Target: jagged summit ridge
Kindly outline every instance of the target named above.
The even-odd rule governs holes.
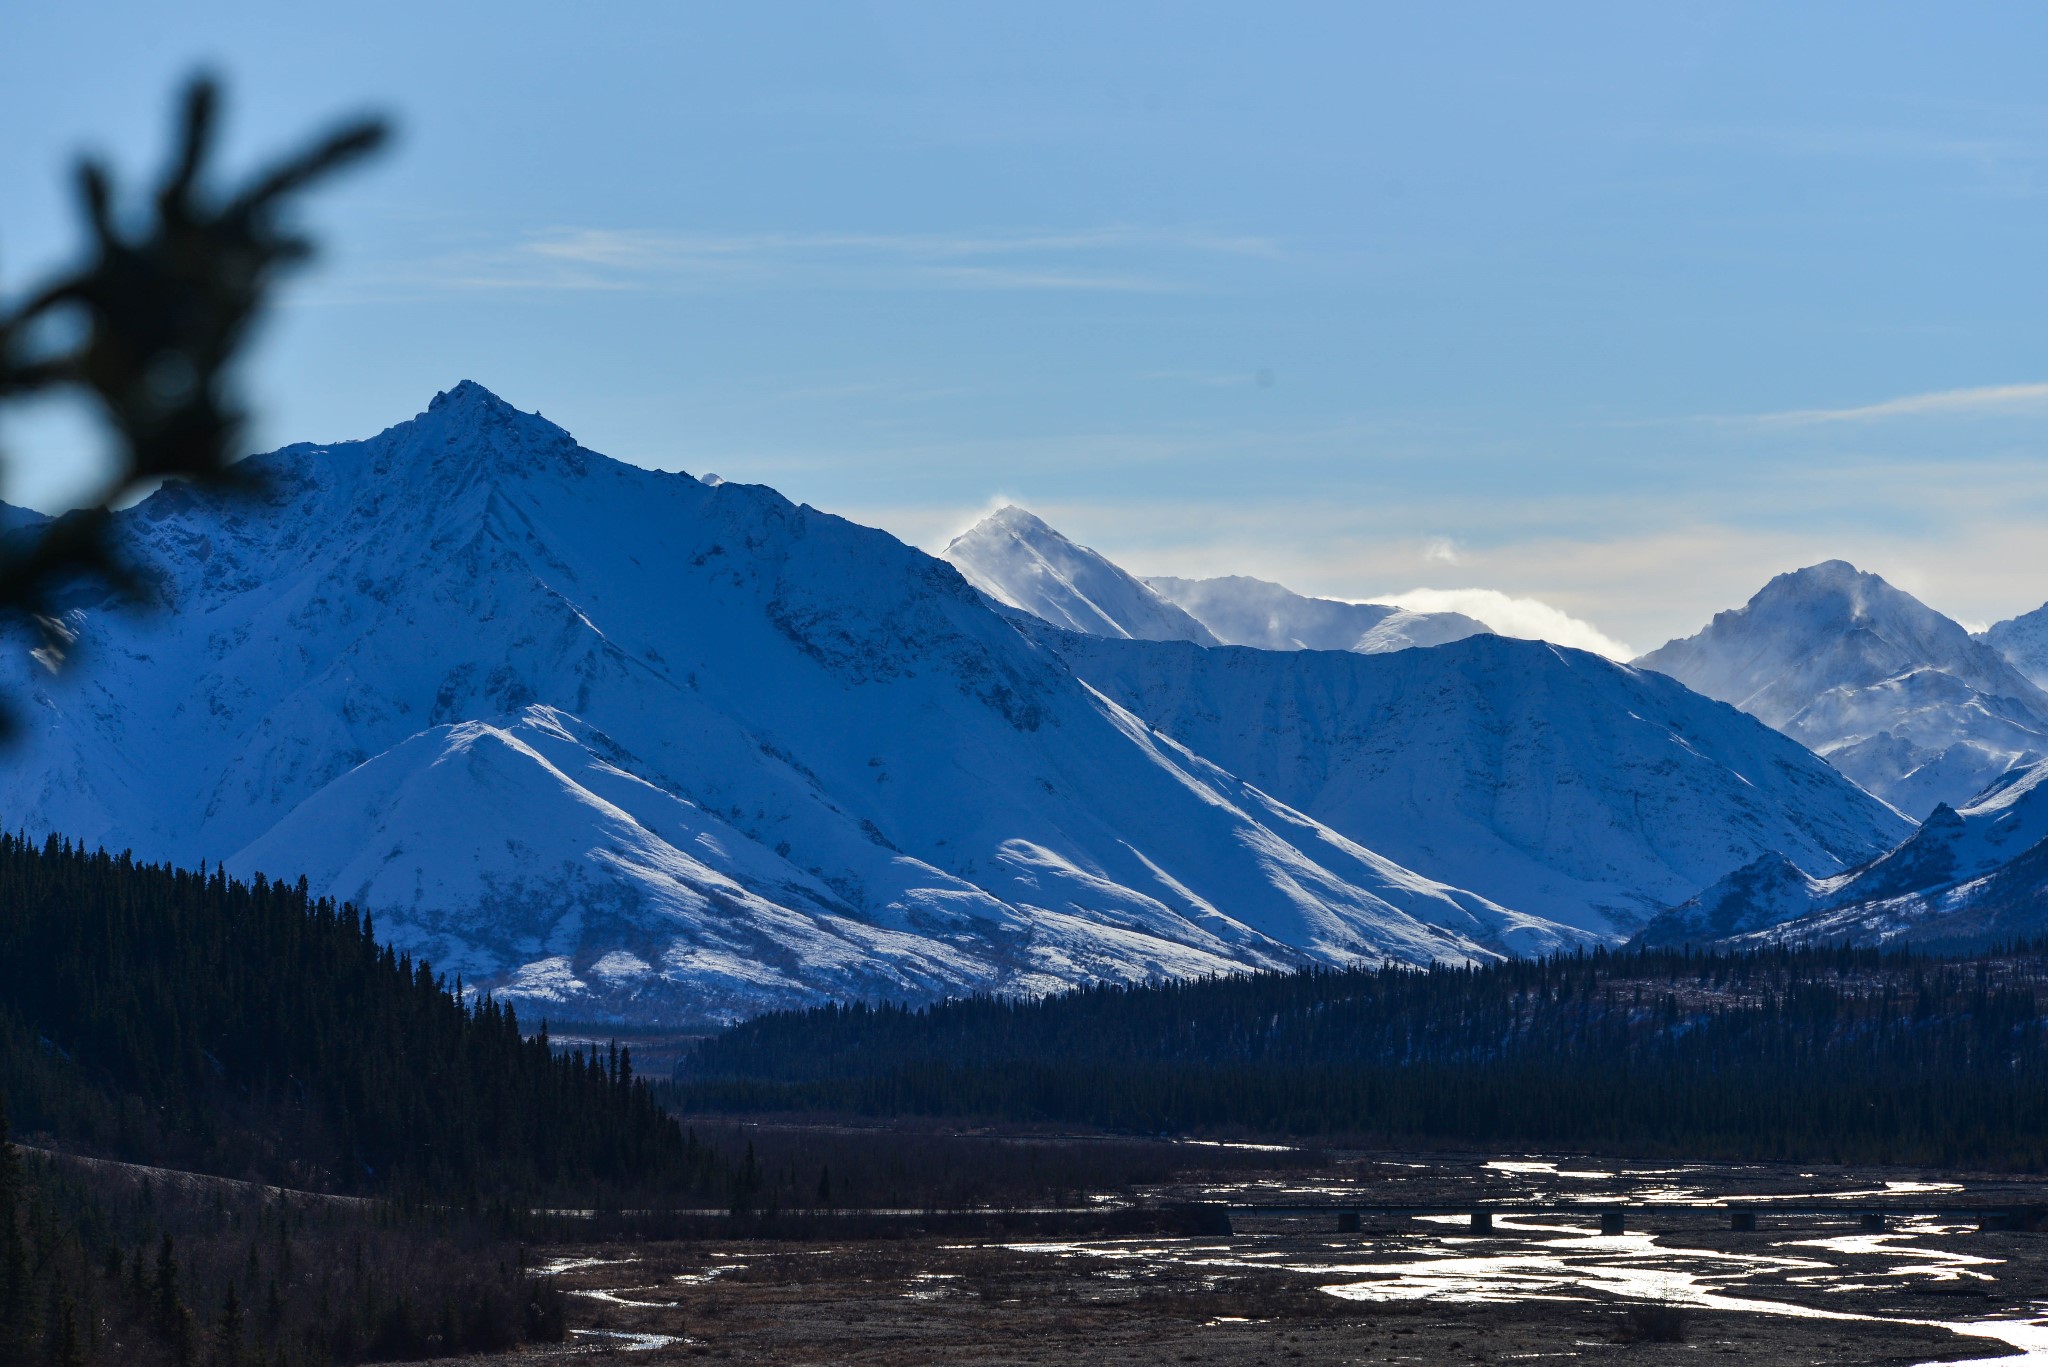
[[[581,447],[567,430],[538,414],[522,411],[475,381],[465,379],[449,390],[438,392],[423,412],[373,438],[394,461],[415,460],[438,465],[473,462],[484,464],[498,473],[518,473],[565,467],[574,472],[591,460],[620,464]]]

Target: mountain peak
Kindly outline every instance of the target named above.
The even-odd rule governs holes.
[[[1909,596],[1876,574],[1862,571],[1846,560],[1831,559],[1774,576],[1750,600],[1752,605],[1786,597],[1809,598],[1821,595],[1847,595],[1862,604],[1873,598],[1892,596],[1911,600]]]
[[[1037,531],[1066,539],[1048,524],[1027,509],[1015,504],[1006,504],[984,519],[984,523],[1022,531]]]
[[[429,404],[428,412],[438,411],[446,407],[460,408],[469,407],[517,412],[512,406],[486,387],[466,377],[450,390],[437,392]]]
[[[1767,584],[1765,592],[1774,586],[1804,586],[1828,588],[1844,587],[1866,581],[1884,583],[1881,577],[1861,571],[1850,562],[1838,558],[1827,560],[1778,575]]]
[[[434,420],[445,426],[487,429],[500,427],[547,434],[557,440],[573,441],[566,430],[544,418],[539,412],[526,413],[474,380],[464,379],[451,389],[437,392],[424,412],[412,421]]]
[[[1123,638],[1190,641],[1207,646],[1219,643],[1199,621],[1091,548],[1077,544],[1022,507],[1006,504],[954,539],[940,554],[979,590],[998,601],[1067,629],[1089,634]]]
[[[970,545],[977,541],[1000,536],[1007,536],[1034,542],[1051,542],[1072,545],[1068,538],[1027,509],[1014,504],[1005,504],[953,539],[941,555],[945,556],[955,548]]]
[[[436,393],[425,411],[385,431],[365,445],[380,469],[389,471],[406,467],[432,472],[435,479],[453,478],[480,471],[499,476],[549,469],[581,473],[588,457],[568,431],[537,413],[522,411],[476,381],[465,379],[451,389]]]
[[[1936,799],[1960,804],[2015,764],[2037,760],[2048,747],[2048,696],[1959,624],[1878,576],[1839,559],[1775,576],[1742,607],[1720,613],[1698,634],[1668,643],[1635,663],[1672,675],[1697,691],[1740,707],[1812,748],[1865,788],[1905,809],[1924,810]]]

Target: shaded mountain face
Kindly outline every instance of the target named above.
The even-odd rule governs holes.
[[[1340,650],[1373,653],[1436,645],[1488,632],[1490,628],[1460,613],[1418,613],[1383,604],[1356,603],[1303,596],[1274,583],[1243,575],[1201,579],[1150,577],[1143,582],[1199,620],[1222,642],[1271,650]]]
[[[1821,754],[1849,777],[1912,817],[1924,814],[1941,802],[1959,807],[2010,770],[2048,756],[2048,696],[1987,643],[1885,581],[1837,560],[1775,577],[1743,608],[1721,613],[1698,635],[1669,643],[1635,661],[1750,713]]]
[[[2019,672],[2038,687],[2048,689],[2048,604],[2031,612],[1993,625],[1980,638]]]
[[[371,909],[383,934],[452,973],[562,1016],[688,1025],[826,997],[1013,991],[1306,963],[1471,961],[1580,944],[1585,936],[1409,871],[1137,722],[943,564],[891,538],[752,487],[641,470],[584,450],[560,429],[467,383],[370,441],[289,448],[254,460],[269,482],[257,504],[171,486],[117,518],[117,535],[167,610],[142,616],[81,600],[67,616],[91,665],[53,679],[14,641],[4,686],[30,702],[28,735],[0,771],[0,801],[12,823],[162,858],[296,880]]]
[[[1831,877],[1813,878],[1774,852],[1654,919],[1639,938],[1646,945],[1841,942],[1861,944],[1912,943],[1957,948],[1983,948],[2048,931],[2048,900],[2042,896],[2043,874],[2048,872],[2048,761],[2010,772],[1975,800],[1956,810],[1940,805],[1905,841],[1872,862]]]
[[[1219,642],[1201,623],[1093,549],[1075,544],[1028,511],[1011,505],[1001,508],[952,541],[940,554],[972,584],[1000,602],[1067,629],[1100,636],[1149,640],[1183,640],[1211,646]]]
[[[1887,851],[1913,827],[1796,743],[1731,707],[1703,698],[1664,676],[1553,645],[1486,634],[1436,648],[1377,655],[1263,651],[1104,640],[1041,632],[1079,675],[1136,716],[1294,808],[1415,870],[1455,881],[1503,905],[1608,936],[1623,935],[1704,884],[1771,851],[1789,851],[1815,871],[1838,872]]]

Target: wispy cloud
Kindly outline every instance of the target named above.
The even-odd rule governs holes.
[[[1114,227],[1068,232],[1028,231],[965,234],[765,233],[717,234],[563,225],[527,234],[515,241],[445,256],[406,271],[412,283],[462,290],[665,291],[760,285],[1157,293],[1188,288],[1177,268],[1197,258],[1277,259],[1281,252],[1271,239],[1191,230]]]
[[[1768,426],[1787,426],[1878,421],[1897,418],[1948,415],[1970,416],[1999,414],[2048,408],[2048,381],[1955,389],[1904,396],[1866,405],[1843,408],[1794,410],[1715,420],[1751,423]]]
[[[1370,599],[1416,612],[1456,612],[1475,619],[1503,635],[1544,641],[1597,653],[1615,660],[1628,660],[1639,652],[1587,623],[1542,600],[1484,588],[1448,589],[1424,588]]]

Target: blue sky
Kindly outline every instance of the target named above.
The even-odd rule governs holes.
[[[1015,499],[1140,572],[1268,574],[1303,590],[1355,597],[1428,587],[1537,598],[1640,650],[1694,628],[1783,568],[1841,555],[1980,623],[2048,600],[2048,9],[2031,5],[397,5],[12,5],[0,24],[0,288],[16,292],[73,239],[65,164],[90,146],[135,175],[157,163],[172,89],[200,62],[231,80],[230,160],[241,166],[344,110],[388,110],[403,131],[397,151],[316,203],[325,259],[296,285],[249,376],[263,407],[259,444],[368,435],[469,376],[624,460],[762,482],[934,548],[996,499]],[[9,426],[8,498],[50,507],[79,485],[96,437],[60,412],[37,411]]]

